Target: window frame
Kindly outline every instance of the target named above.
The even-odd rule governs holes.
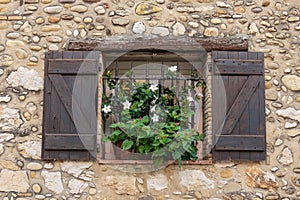
[[[101,138],[103,135],[103,119],[101,114],[98,119],[98,124],[101,124],[101,127],[98,133],[98,155],[97,159],[99,163],[104,164],[149,164],[153,162],[152,160],[131,160],[109,159],[105,159],[105,150],[109,149],[113,152],[112,146],[110,147],[106,147],[111,144],[104,143]],[[98,95],[99,93],[98,99],[102,98],[103,89],[102,86],[104,81],[103,74],[106,70],[106,63],[108,58],[109,61],[110,53],[109,51],[107,56],[105,51],[101,51],[100,61],[101,69],[99,78],[99,82],[102,85],[98,85]],[[129,60],[137,59],[133,61],[145,61],[149,55],[144,56],[140,56],[140,52],[149,53],[151,54],[156,51],[160,49],[146,49],[136,49],[130,52],[133,54],[133,58],[129,56]],[[211,154],[204,158],[206,159],[202,158],[202,157],[195,161],[187,160],[183,160],[181,164],[190,164],[188,165],[197,164],[195,165],[204,164],[212,164]],[[177,55],[175,58],[178,60],[174,61],[174,57],[168,57],[167,59],[161,58],[157,58],[163,62],[171,61],[176,62],[180,61],[188,63],[190,65],[196,70],[193,65],[183,58]],[[197,146],[199,152],[203,155],[203,141],[200,141]],[[101,107],[102,101],[98,105],[98,114],[102,112]],[[204,111],[202,106],[201,120],[202,124],[203,124],[203,119]],[[195,54],[199,53],[197,50],[195,51],[190,51],[189,54]],[[175,162],[172,159],[169,163],[170,164]],[[199,78],[199,80],[204,80],[205,83],[205,78]],[[123,56],[125,54],[118,54],[119,56]],[[202,126],[202,130],[204,133],[203,125]],[[203,101],[201,98],[201,102],[203,105]],[[172,54],[174,52],[168,51]],[[115,55],[111,56],[114,58]]]

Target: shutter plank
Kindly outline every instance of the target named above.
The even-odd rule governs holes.
[[[53,74],[59,73],[57,74],[97,74],[97,60],[95,59],[50,59],[49,62],[49,68],[48,73],[50,74],[54,73]]]
[[[247,105],[241,117],[240,118],[238,123],[240,127],[240,131],[239,136],[240,134],[240,133],[244,133],[248,130],[250,129],[250,125],[249,114],[250,110],[249,105]],[[239,153],[239,159],[244,160],[249,160],[251,152],[247,151],[238,151]],[[239,52],[239,59],[244,60],[249,60],[248,56],[248,52]],[[239,81],[239,84],[242,85],[245,83],[248,77],[249,76],[240,76],[238,77]],[[251,60],[256,60],[255,58]],[[258,67],[261,68],[263,67]],[[262,64],[263,66],[263,63]]]
[[[61,113],[61,119],[62,117],[61,123],[61,127],[60,131],[62,134],[69,133],[76,133],[77,131],[75,126],[66,109],[65,106],[62,106]],[[72,87],[74,83],[73,78],[74,80],[74,75],[70,74],[70,75],[67,74],[62,76],[65,82],[69,88],[73,88]],[[58,159],[61,160],[70,160],[70,150],[66,151],[64,151],[60,150],[58,153]],[[66,59],[71,58],[72,58],[72,52],[62,52],[62,58]],[[63,61],[59,63],[62,64]],[[48,72],[49,74],[49,69]]]
[[[230,151],[234,150],[239,151],[239,150],[248,151],[264,151],[264,136],[260,135],[246,135],[242,134],[240,135],[230,135],[232,136],[225,135],[221,135],[218,140],[218,144],[216,148],[216,150],[230,150]]]
[[[265,124],[266,126],[265,105],[265,91],[266,90],[262,89],[258,91],[259,95],[259,109],[261,112],[259,114],[259,123],[260,121],[259,128],[259,134],[264,136],[264,140],[266,144],[266,129]],[[255,157],[259,160],[264,160],[266,157],[266,151],[264,151],[257,156]],[[264,79],[261,79],[260,82],[260,86],[261,88],[265,88],[265,84]]]
[[[96,139],[94,134],[77,134],[75,135],[71,133],[67,134],[59,134],[61,135],[56,134],[46,133],[45,136],[45,149],[48,150],[93,150],[95,147],[94,141]]]
[[[234,86],[234,88],[229,90],[231,94],[226,96],[231,96],[231,106],[227,109],[230,109],[235,100],[238,95],[241,88],[244,84],[246,82],[241,82],[244,80],[240,79],[243,76],[237,76],[239,77],[234,76],[237,74],[228,74],[229,79],[234,81],[229,84],[228,88],[230,88]],[[229,153],[230,159],[235,160],[239,160],[241,156],[242,152],[240,151],[234,151],[230,150]],[[232,131],[232,134],[235,135],[239,135],[240,133],[240,120],[238,120]],[[229,52],[228,58],[232,60],[239,60],[239,53],[237,52]],[[239,66],[238,68],[240,68]],[[244,66],[243,68],[245,68]]]
[[[262,61],[254,60],[248,61],[250,60],[242,60],[222,59],[217,59],[216,58],[215,63],[217,67],[215,69],[215,73],[224,74],[243,74],[247,75],[250,74],[255,75],[260,75],[264,73],[263,69],[261,68],[262,64]]]
[[[233,76],[229,73],[230,74],[221,74],[224,80],[226,76],[227,82],[227,84],[224,84],[225,90],[226,90],[227,104],[227,109],[226,113],[228,113],[236,98],[238,94],[240,85],[237,85],[238,81],[237,77]],[[234,159],[239,159],[240,155],[240,153],[241,152],[228,150],[227,152],[222,152],[221,155],[221,159],[225,159],[229,158]],[[238,56],[237,52],[227,52],[227,59],[225,60],[237,60]],[[232,132],[234,133],[234,131],[239,131],[239,126],[238,122],[235,126],[235,127]],[[231,69],[234,70],[236,69]]]
[[[260,116],[255,113],[254,110],[258,110],[260,102],[258,98],[259,98],[259,91],[257,91],[254,95],[249,103],[249,107],[251,107],[250,114],[250,121],[251,125],[250,129],[249,134],[259,133],[258,131]],[[260,156],[263,153],[255,151],[250,151],[249,154],[251,160],[259,160]],[[248,56],[249,59],[257,59],[259,58],[259,54],[257,53],[251,52]],[[262,140],[264,141],[263,138]],[[263,60],[262,58],[261,60]]]

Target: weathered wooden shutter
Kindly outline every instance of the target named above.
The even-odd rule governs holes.
[[[97,96],[99,52],[67,51],[62,52],[50,52],[46,53],[45,62],[45,74],[44,105],[42,155],[43,160],[93,160],[96,156],[97,117]]]
[[[266,155],[265,113],[264,82],[264,58],[263,53],[251,52],[233,52],[217,51],[212,53],[213,64],[212,71],[212,87],[213,127],[213,160],[264,160]]]

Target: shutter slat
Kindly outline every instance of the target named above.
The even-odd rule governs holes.
[[[264,66],[263,53],[249,52],[218,52],[212,52],[213,67],[212,88],[213,99],[212,104],[213,111],[212,116],[214,147],[212,151],[214,160],[264,160],[266,155],[266,142],[265,115],[264,88]],[[224,100],[228,106],[224,108]]]
[[[243,74],[247,75],[249,74],[256,75],[254,74],[260,75],[264,73],[263,69],[261,68],[262,64],[261,62],[256,62],[252,61],[250,62],[242,60],[241,61],[223,60],[217,60],[216,62],[215,73],[224,74]]]
[[[48,73],[50,74],[54,73],[55,74],[97,74],[97,60],[95,59],[50,59],[48,60],[49,64]]]
[[[63,135],[51,134],[46,134],[44,135],[45,139],[45,149],[48,150],[92,150],[96,147],[95,146],[94,142],[96,138],[96,134],[83,134],[77,135],[79,134],[74,135],[70,133],[70,134]]]
[[[256,151],[264,151],[264,136],[262,135],[246,135],[240,134],[242,135],[236,135],[232,136],[224,135],[219,136],[218,140],[218,144],[215,149],[218,150],[231,150]]]
[[[67,51],[65,52],[47,52],[45,58],[45,79],[44,108],[43,127],[42,158],[45,160],[90,160],[95,159],[96,155],[97,127],[97,104],[94,99],[97,98],[99,52],[93,52]]]

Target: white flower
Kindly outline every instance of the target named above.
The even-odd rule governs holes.
[[[127,100],[123,103],[124,109],[130,109],[130,107],[132,103],[131,103]]]
[[[151,112],[155,112],[156,110],[155,111],[156,105],[154,105],[150,110]]]
[[[188,98],[187,96],[187,100],[190,102],[193,102],[194,101],[193,97],[189,96]]]
[[[157,84],[151,84],[150,88],[149,89],[153,92],[154,92],[158,89]]]
[[[107,114],[107,113],[111,112],[111,106],[110,105],[106,106],[108,105],[104,105],[104,108],[102,108],[102,111]]]
[[[153,122],[158,122],[159,120],[159,116],[155,114],[154,114],[152,118]]]
[[[151,103],[151,104],[155,104],[155,103],[158,99],[158,98],[155,94],[154,97],[155,98]]]
[[[172,72],[176,72],[177,70],[177,66],[172,66],[167,69]]]

